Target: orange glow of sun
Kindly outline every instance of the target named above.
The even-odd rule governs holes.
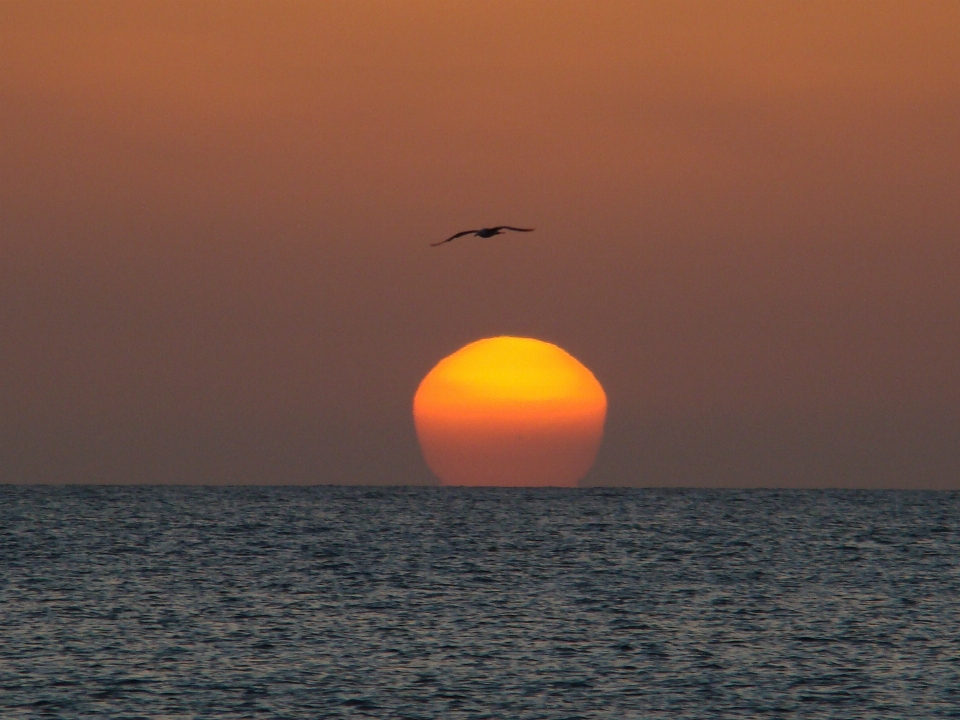
[[[497,337],[475,341],[440,361],[422,381],[414,397],[413,412],[417,435],[427,464],[445,485],[496,486],[575,486],[593,464],[602,437],[607,405],[605,393],[591,371],[558,346],[531,338]]]

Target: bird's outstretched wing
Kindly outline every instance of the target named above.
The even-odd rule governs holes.
[[[520,228],[508,226],[498,226],[492,229],[496,231],[505,230],[515,231],[520,232],[530,232],[534,230],[533,228]]]
[[[478,231],[474,230],[468,230],[457,233],[446,239],[435,243],[431,243],[431,246],[437,246],[451,241],[462,236],[474,234]]]

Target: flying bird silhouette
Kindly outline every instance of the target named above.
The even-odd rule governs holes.
[[[483,228],[475,230],[469,230],[460,232],[453,235],[445,240],[431,244],[431,246],[438,246],[449,242],[457,238],[467,235],[475,235],[481,238],[489,238],[502,233],[505,230],[520,232],[530,232],[534,230],[533,228],[519,228],[508,226],[498,226],[490,228]]]

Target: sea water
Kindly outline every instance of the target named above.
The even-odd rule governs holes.
[[[800,491],[539,490],[407,488],[6,487],[0,487],[0,718],[33,718],[898,718],[960,718],[960,493]]]

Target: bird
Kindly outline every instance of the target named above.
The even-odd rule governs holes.
[[[490,228],[482,228],[475,230],[468,230],[459,232],[444,240],[435,243],[431,243],[431,246],[438,246],[449,242],[457,238],[467,235],[474,235],[483,238],[489,238],[503,233],[504,230],[520,232],[530,232],[534,230],[533,228],[520,228],[508,226],[498,226]]]

